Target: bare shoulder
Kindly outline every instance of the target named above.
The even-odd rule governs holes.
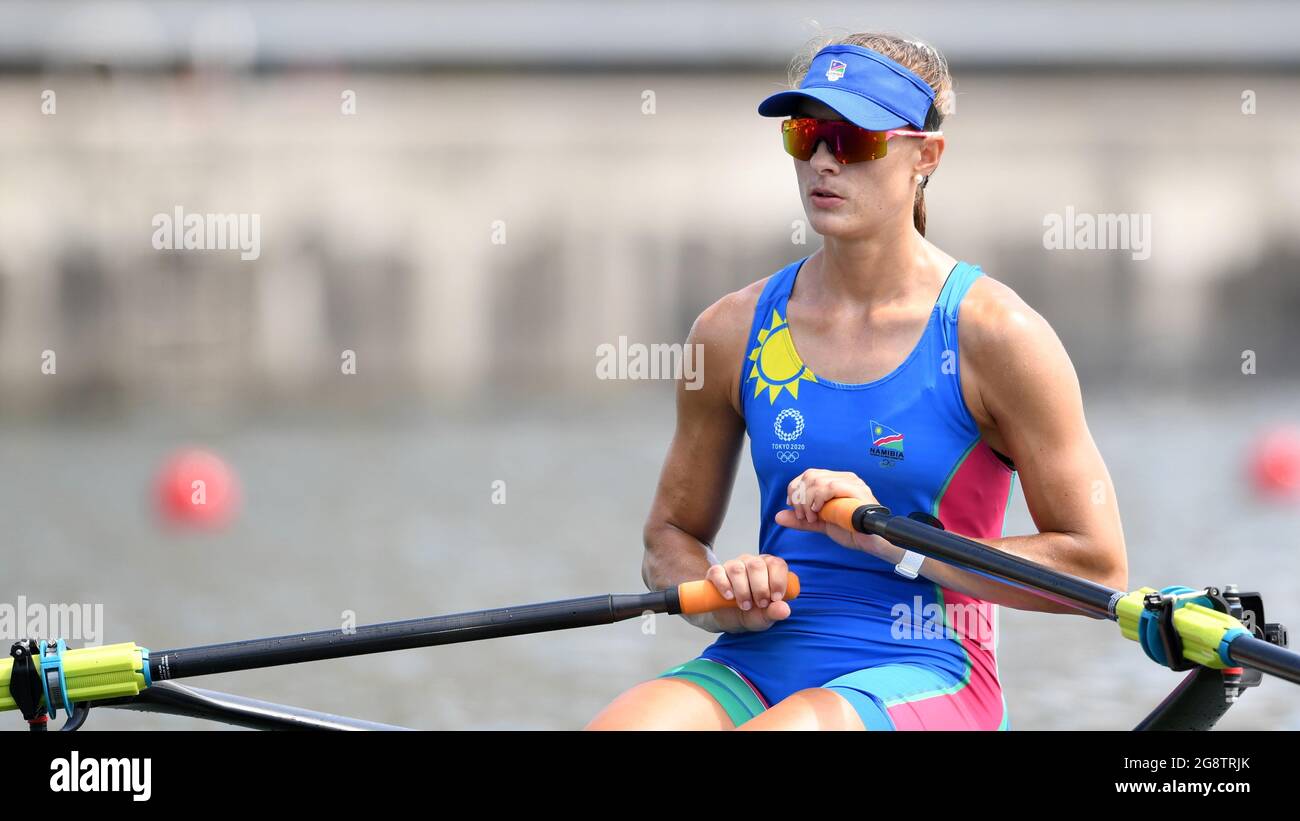
[[[768,279],[768,277],[724,296],[705,309],[697,318],[691,330],[688,343],[700,346],[706,371],[706,385],[711,386],[709,393],[716,397],[716,401],[728,403],[739,415],[740,411],[738,397],[744,351],[754,311]]]
[[[970,354],[975,358],[998,354],[1008,349],[1056,340],[1055,333],[1045,319],[1022,299],[1011,287],[989,276],[982,276],[973,283],[961,304],[959,331],[963,353]]]
[[[1060,417],[1080,402],[1078,380],[1067,352],[1048,321],[1031,307],[1010,287],[986,275],[975,281],[961,304],[959,328],[963,390],[968,406],[984,428],[1001,428],[997,421],[1014,417],[1023,419],[1038,415]],[[1003,452],[1002,439],[993,445]]]
[[[702,312],[693,325],[690,336],[692,342],[739,348],[744,345],[755,308],[769,277],[753,283],[720,298]]]

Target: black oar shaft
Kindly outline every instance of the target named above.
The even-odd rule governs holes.
[[[851,522],[853,529],[880,536],[893,543],[986,575],[1018,584],[1026,589],[1100,618],[1115,620],[1115,604],[1124,593],[1099,584],[1045,567],[907,517],[893,515],[882,509],[857,504],[852,513]],[[1227,652],[1234,664],[1248,666],[1296,683],[1300,683],[1300,655],[1254,636],[1244,635],[1232,641]],[[846,505],[831,513],[843,523]]]
[[[191,677],[366,654],[613,623],[648,612],[678,613],[677,589],[642,594],[605,595],[363,626],[347,631],[341,629],[289,635],[162,651],[149,654],[150,673],[154,681]]]
[[[1228,645],[1228,654],[1234,663],[1254,668],[1300,685],[1300,656],[1282,647],[1252,636],[1241,635]]]
[[[854,525],[859,530],[881,536],[891,542],[931,557],[1015,583],[1042,596],[1073,607],[1098,618],[1114,619],[1113,604],[1121,592],[1081,578],[1044,567],[1028,560],[973,541],[904,516],[865,512],[855,516]]]

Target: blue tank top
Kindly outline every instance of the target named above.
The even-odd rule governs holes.
[[[779,527],[773,517],[785,506],[787,484],[808,467],[850,472],[864,479],[883,505],[902,515],[918,511],[938,517],[947,529],[974,538],[1000,537],[1014,471],[984,442],[963,398],[958,363],[958,313],[963,297],[982,270],[960,261],[949,274],[918,344],[892,373],[866,384],[840,383],[815,374],[801,361],[786,321],[788,300],[805,257],[772,275],[757,303],[743,363],[741,402],[761,496],[760,553],[781,556],[801,579],[802,593],[791,605],[792,616],[762,632],[722,634],[701,656],[726,664],[746,676],[770,703],[856,670],[900,662],[932,665],[973,686],[980,701],[1001,702],[996,670],[996,607],[944,589],[922,577],[910,580],[895,573],[892,565],[867,554],[841,547],[824,535]]]

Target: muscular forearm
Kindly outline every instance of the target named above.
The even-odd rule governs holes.
[[[718,562],[710,546],[669,523],[647,525],[644,535],[645,550],[642,575],[647,588],[651,590],[663,590],[685,582],[704,578],[709,568]],[[709,632],[723,632],[712,614],[707,613],[694,616],[683,616],[690,623]]]
[[[1122,590],[1127,590],[1127,570],[1122,558],[1116,561],[1112,556],[1123,556],[1123,549],[1115,550],[1098,544],[1081,535],[1060,533],[1040,533],[1032,535],[977,541],[1059,571]],[[1078,613],[1075,609],[1051,601],[1016,587],[928,558],[920,571],[924,577],[944,587],[975,598],[1017,609],[1054,613]]]

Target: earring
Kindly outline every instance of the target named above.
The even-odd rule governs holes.
[[[919,174],[915,174],[915,180],[917,183],[921,183],[924,179],[923,175]]]

